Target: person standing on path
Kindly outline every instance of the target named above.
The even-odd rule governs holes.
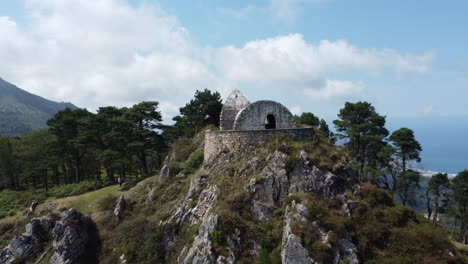
[[[120,188],[122,187],[123,179],[120,175],[117,180],[119,184]]]

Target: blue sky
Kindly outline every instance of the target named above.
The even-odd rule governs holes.
[[[281,102],[297,114],[310,111],[331,122],[346,101],[367,100],[374,104],[378,112],[387,116],[392,127],[413,126],[429,146],[436,136],[427,132],[427,126],[445,126],[444,119],[456,120],[448,124],[456,129],[468,133],[468,108],[466,104],[468,96],[468,1],[387,1],[291,0],[240,1],[108,0],[13,0],[0,2],[0,77],[36,94],[56,101],[70,101],[79,106],[94,110],[103,105],[127,106],[143,100],[158,100],[166,122],[193,96],[195,90],[206,88],[219,91],[224,97],[234,88],[240,89],[250,100],[271,99]],[[467,141],[456,137],[452,142],[463,142]],[[439,152],[436,145],[427,151]],[[410,120],[425,120],[418,123]]]

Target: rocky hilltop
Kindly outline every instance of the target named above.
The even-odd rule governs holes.
[[[431,224],[412,210],[395,203],[385,192],[371,185],[359,185],[343,163],[344,157],[328,140],[318,135],[309,142],[297,142],[284,137],[273,140],[267,145],[244,152],[222,152],[203,162],[204,132],[191,139],[181,139],[174,146],[166,158],[160,176],[144,180],[122,195],[105,197],[98,201],[99,209],[88,216],[73,209],[53,207],[43,209],[29,223],[24,234],[15,237],[0,255],[0,263],[28,262],[33,263],[188,263],[194,264],[225,263],[354,263],[463,263],[464,257],[448,240],[443,231],[435,230]],[[44,233],[36,235],[36,229]]]

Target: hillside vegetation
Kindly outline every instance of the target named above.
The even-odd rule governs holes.
[[[72,103],[59,103],[51,101],[27,92],[11,84],[0,78],[0,135],[5,136],[17,136],[40,129],[46,128],[47,120],[51,118],[57,112],[66,108],[77,109]]]
[[[342,159],[342,154],[323,139],[308,143],[293,142],[281,137],[266,148],[258,149],[247,155],[224,155],[212,164],[202,165],[198,156],[203,147],[203,132],[191,139],[185,139],[174,145],[166,161],[172,171],[167,178],[150,177],[129,190],[121,192],[116,185],[82,195],[54,200],[39,206],[38,210],[44,215],[48,213],[58,214],[63,210],[72,207],[89,214],[96,223],[101,243],[99,250],[99,263],[117,263],[123,259],[130,263],[194,263],[198,259],[229,259],[231,255],[236,263],[281,263],[287,253],[285,239],[292,237],[298,238],[302,247],[308,252],[308,257],[319,263],[331,263],[341,251],[341,263],[351,263],[355,260],[365,263],[464,263],[468,260],[466,248],[457,248],[448,238],[448,230],[442,227],[434,228],[432,223],[409,208],[394,202],[386,192],[370,184],[354,185],[349,180],[329,186],[321,185],[321,172],[326,174],[328,170],[343,174],[341,169],[330,166]],[[117,197],[123,194],[128,203],[123,218],[117,219],[113,213]],[[312,163],[304,166],[312,168],[320,164],[313,174],[298,174],[304,164],[299,150],[316,149],[305,158]],[[13,224],[9,218],[10,224],[2,223],[3,245],[16,233],[22,232],[22,228],[17,226],[15,233],[8,229]],[[356,258],[347,256],[339,249],[345,239],[355,245]],[[303,206],[299,221],[292,208]],[[218,223],[210,230],[206,224],[214,219]],[[278,196],[262,192],[270,187]],[[307,179],[315,182],[306,188]],[[285,225],[290,227],[289,235],[285,236],[287,232]],[[290,186],[297,186],[296,192]],[[277,190],[285,190],[282,195]],[[298,181],[292,177],[303,178]],[[194,246],[197,250],[191,251]]]
[[[410,204],[419,182],[419,173],[411,169],[409,164],[420,160],[419,154],[422,148],[411,129],[402,128],[390,133],[385,127],[385,117],[378,114],[368,102],[346,103],[334,123],[339,133],[333,134],[324,121],[309,112],[295,118],[303,126],[313,126],[315,133],[311,140],[300,142],[281,136],[275,137],[260,148],[223,151],[204,160],[205,129],[217,130],[221,105],[219,93],[196,92],[195,99],[180,109],[181,115],[174,118],[175,125],[163,126],[157,102],[143,102],[128,108],[103,107],[95,114],[82,109],[60,111],[49,122],[51,129],[34,132],[18,138],[0,138],[0,177],[3,190],[0,197],[4,203],[0,208],[4,218],[0,220],[1,245],[0,262],[15,263],[201,263],[464,263],[468,261],[466,248],[468,209],[467,191],[468,171],[462,171],[451,181],[442,173],[430,182],[426,195],[428,210],[432,219],[428,220],[405,205]],[[455,221],[454,229],[450,230],[437,221],[438,215],[447,211]],[[25,211],[33,196],[41,203],[33,213]],[[118,176],[126,182],[121,188],[113,184]],[[346,140],[343,146],[334,145],[338,138]],[[397,195],[403,204],[392,201]]]

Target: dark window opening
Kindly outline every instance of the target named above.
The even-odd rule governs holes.
[[[274,115],[270,114],[266,117],[265,122],[265,129],[276,129],[276,121]]]

